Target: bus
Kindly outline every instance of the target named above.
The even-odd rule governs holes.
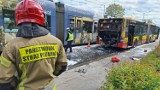
[[[71,28],[72,28],[74,34],[74,38],[73,45],[80,45],[87,44],[89,39],[91,43],[94,43],[98,34],[96,30],[95,28],[94,30],[94,24],[95,22],[93,18],[94,17],[94,13],[92,11],[86,10],[81,9],[77,8],[64,4],[60,3],[61,2],[56,2],[49,0],[35,0],[40,3],[44,9],[46,13],[48,25],[48,28],[52,35],[53,35],[59,38],[64,44],[64,45],[68,44],[65,42],[65,38],[67,37],[67,32],[66,28],[70,27]],[[23,0],[18,0],[21,1]]]
[[[106,18],[102,19],[99,19],[98,24],[98,35],[102,40],[103,41],[105,46],[109,46],[113,47],[124,48],[135,47],[135,46],[151,42],[152,42],[159,38],[158,37],[160,28],[157,26],[156,25],[147,23],[130,18]]]
[[[12,10],[7,9],[3,9],[1,10],[0,11],[0,53],[1,53],[5,45],[12,39],[16,37],[16,33],[18,30],[15,24],[14,11]]]
[[[45,17],[47,24],[46,28],[50,31],[51,34],[59,38],[64,44],[64,46],[68,43],[64,41],[67,36],[67,32],[66,28],[70,27],[73,31],[74,35],[74,40],[73,45],[81,45],[86,44],[88,43],[88,39],[91,43],[95,43],[96,42],[96,38],[98,34],[96,29],[94,29],[95,23],[95,22],[93,19],[94,13],[90,11],[84,10],[67,5],[63,4],[59,2],[55,2],[48,0],[35,0],[41,4],[45,11],[46,17]],[[18,30],[15,26],[15,15],[14,10],[3,9],[1,13],[0,21],[1,27],[1,33],[8,37],[11,39],[15,38],[16,33]],[[1,35],[4,38],[0,40],[2,41],[3,46],[10,40],[6,40],[7,38]],[[12,27],[8,27],[11,22],[13,26]],[[19,0],[19,2],[21,1],[23,0]]]

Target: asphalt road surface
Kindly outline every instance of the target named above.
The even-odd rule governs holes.
[[[148,44],[138,46],[129,50],[124,51],[115,55],[108,56],[105,58],[101,59],[97,61],[92,62],[78,67],[68,70],[67,71],[63,73],[55,79],[56,87],[57,85],[57,90],[98,90],[103,84],[104,79],[105,81],[105,76],[107,75],[107,71],[111,69],[113,66],[117,65],[117,63],[113,63],[111,62],[111,58],[114,56],[120,59],[120,61],[119,63],[128,60],[126,61],[131,61],[131,62],[139,60],[140,59],[133,60],[131,57],[141,58],[146,55],[151,51],[155,49],[155,48],[158,44],[158,41]],[[88,49],[87,51],[89,51]]]

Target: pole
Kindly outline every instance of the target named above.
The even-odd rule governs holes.
[[[115,6],[115,0],[114,1],[114,17],[116,17],[116,13]]]
[[[105,4],[104,7],[104,16],[106,11],[105,10]]]
[[[143,13],[143,22],[144,20],[144,14],[146,13]]]

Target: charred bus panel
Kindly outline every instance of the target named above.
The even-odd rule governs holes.
[[[123,19],[100,19],[98,23],[98,34],[102,39],[102,40],[105,44],[107,46],[114,46],[112,47],[116,46],[115,47],[117,46],[121,39],[121,37],[120,39],[123,27],[123,23],[122,25],[123,21]]]

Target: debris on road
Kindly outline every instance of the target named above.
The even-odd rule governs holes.
[[[84,74],[88,71],[87,70],[83,68],[81,69],[75,70],[75,72],[81,73],[85,73]]]
[[[129,58],[132,60],[138,61],[142,59],[137,57],[132,56],[132,57]]]
[[[115,62],[119,62],[120,60],[116,57],[112,57],[111,61],[114,63]]]

